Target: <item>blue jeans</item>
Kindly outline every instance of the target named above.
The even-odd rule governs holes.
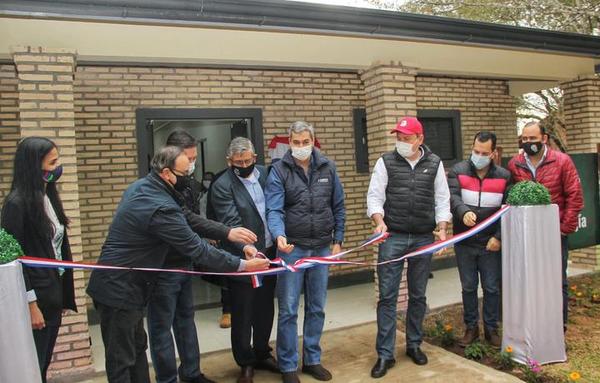
[[[377,327],[376,350],[379,358],[389,360],[394,358],[395,351],[397,316],[397,300],[404,263],[408,261],[407,279],[409,300],[406,318],[406,344],[407,348],[419,347],[422,341],[422,324],[426,310],[426,289],[431,267],[432,254],[425,254],[403,261],[377,266],[379,293],[379,300],[377,304]],[[425,234],[414,234],[391,232],[389,238],[379,246],[378,261],[382,262],[398,258],[409,252],[433,242],[433,235],[429,233]]]
[[[478,299],[478,287],[480,277],[483,291],[483,320],[485,328],[489,330],[494,330],[498,328],[500,304],[501,262],[501,251],[493,252],[487,251],[484,246],[455,245],[455,251],[462,288],[462,294],[464,317],[464,322],[467,328],[477,328],[479,320]]]
[[[321,350],[320,341],[324,324],[328,277],[328,267],[323,264],[306,269],[302,269],[296,272],[285,272],[278,275],[276,291],[279,305],[277,337],[277,358],[281,372],[289,372],[296,371],[298,367],[298,333],[297,324],[299,300],[304,286],[305,313],[303,329],[303,365],[320,365]],[[289,255],[278,251],[278,256],[285,260],[289,265],[300,259],[311,256],[322,256],[327,255],[331,252],[328,246],[317,249],[309,249],[296,246]]]
[[[180,358],[179,376],[183,379],[189,380],[200,375],[200,355],[196,329],[194,321],[194,314],[192,288],[192,280],[190,275],[164,272],[159,274],[156,285],[149,302],[147,318],[148,322],[151,356],[156,374],[156,383],[177,383],[177,368],[176,357],[171,329],[172,328]]]

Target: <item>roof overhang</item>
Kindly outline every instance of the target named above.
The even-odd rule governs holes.
[[[399,61],[423,74],[496,78],[516,80],[559,82],[594,73],[599,62],[600,38],[571,34],[384,11],[268,0],[171,1],[167,2],[155,0],[104,1],[105,6],[87,5],[80,1],[21,1],[4,1],[0,9],[0,58],[9,59],[11,47],[26,45],[77,49],[79,63],[88,64],[102,63],[109,64],[226,66],[355,71],[369,67],[374,62]],[[167,3],[171,9],[157,8]]]

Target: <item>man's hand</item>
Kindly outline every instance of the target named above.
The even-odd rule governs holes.
[[[433,232],[433,233],[435,237],[436,241],[445,241],[447,238],[446,228],[444,227],[440,227]],[[447,248],[443,248],[433,254],[436,256],[441,256],[445,254]]]
[[[257,238],[256,234],[249,230],[245,228],[241,227],[235,227],[230,230],[228,234],[227,239],[232,242],[236,242],[248,245],[248,244],[252,244],[256,242]]]
[[[332,248],[332,255],[340,253],[342,251],[342,247],[341,244],[334,244]]]
[[[495,252],[500,250],[501,248],[501,242],[497,239],[495,237],[491,237],[488,242],[486,246],[486,250],[489,251]]]
[[[374,222],[376,226],[374,230],[374,234],[379,234],[387,232],[387,226],[384,222],[383,220],[383,216],[379,213],[374,213],[371,218]]]
[[[256,258],[251,259],[246,261],[245,270],[243,271],[255,271],[264,270],[268,269],[269,265],[270,264],[268,259]]]
[[[243,251],[245,255],[246,260],[249,260],[255,258],[258,251],[255,246],[250,245],[246,245],[245,247],[244,245]]]
[[[45,326],[45,321],[43,315],[38,306],[36,301],[29,303],[30,314],[31,318],[32,329],[36,330],[40,330],[44,328]]]
[[[477,218],[476,214],[474,212],[470,211],[466,213],[465,213],[463,217],[463,222],[467,227],[471,227],[475,225]]]
[[[294,245],[290,244],[287,243],[287,238],[283,236],[279,236],[278,238],[277,236],[277,245],[279,250],[285,253],[289,253],[294,249]]]

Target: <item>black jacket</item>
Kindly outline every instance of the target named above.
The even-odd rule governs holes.
[[[176,192],[153,172],[130,185],[125,192],[115,214],[99,259],[99,264],[133,267],[162,268],[170,246],[180,253],[189,256],[193,261],[210,270],[225,272],[237,271],[241,259],[209,245],[196,234],[192,230],[186,221],[182,208],[176,200]],[[91,274],[87,292],[94,300],[111,307],[126,309],[144,309],[156,278],[156,272],[101,270],[94,270]]]
[[[436,228],[435,211],[435,180],[441,160],[438,156],[431,152],[427,146],[422,145],[423,155],[413,169],[406,159],[401,156],[396,150],[386,153],[382,156],[388,176],[388,182],[386,190],[386,199],[384,205],[385,216],[384,221],[391,231],[415,234],[431,233]]]
[[[55,313],[63,309],[70,309],[76,311],[73,280],[73,274],[71,269],[65,269],[61,280],[57,269],[49,268],[36,268],[23,266],[23,272],[26,290],[34,290],[37,297],[37,303],[46,318],[50,312]],[[18,195],[12,193],[4,200],[1,216],[1,226],[17,240],[21,246],[25,255],[30,256],[51,259],[56,259],[51,240],[47,238],[43,238],[28,225],[24,216],[24,207],[25,201]],[[68,261],[72,260],[72,256],[66,227],[62,245],[62,259]]]
[[[219,241],[227,239],[230,228],[214,220],[208,219],[200,216],[199,205],[199,197],[202,185],[192,177],[190,186],[181,194],[182,198],[184,215],[193,231],[203,238],[213,239]],[[165,261],[163,268],[191,268],[192,262],[190,258],[184,254],[180,254],[173,248],[171,248]]]
[[[217,220],[230,227],[244,227],[250,230],[256,234],[258,239],[254,246],[261,252],[265,253],[265,228],[264,223],[251,196],[244,185],[230,168],[211,185],[211,199],[210,203],[213,207]],[[228,241],[223,241],[221,245],[223,249],[242,258],[244,257],[243,249],[245,245]],[[264,192],[267,176],[267,169],[259,165],[255,165],[260,174],[259,183]],[[250,282],[250,278],[244,277],[244,281]],[[266,218],[266,212],[263,213]]]
[[[475,167],[470,160],[464,160],[454,165],[448,173],[448,183],[451,195],[451,206],[453,217],[453,233],[461,233],[471,228],[464,225],[463,218],[466,213],[472,211],[477,215],[477,224],[497,211],[506,200],[510,182],[511,174],[505,169],[492,163],[487,173],[483,179],[478,178]],[[461,245],[481,246],[485,247],[491,236],[501,240],[501,230],[500,223],[498,222],[478,234],[462,241]]]

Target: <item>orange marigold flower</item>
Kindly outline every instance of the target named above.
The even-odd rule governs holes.
[[[576,381],[580,379],[581,377],[579,373],[575,371],[574,371],[569,374],[569,379],[572,381]]]
[[[444,330],[447,332],[448,332],[452,331],[453,327],[451,326],[453,325],[447,324],[444,326]]]
[[[571,285],[570,289],[574,291],[575,290],[577,289],[577,286],[575,285]]]
[[[505,348],[505,352],[508,353],[512,353],[513,351],[512,347],[510,346],[508,346]]]

